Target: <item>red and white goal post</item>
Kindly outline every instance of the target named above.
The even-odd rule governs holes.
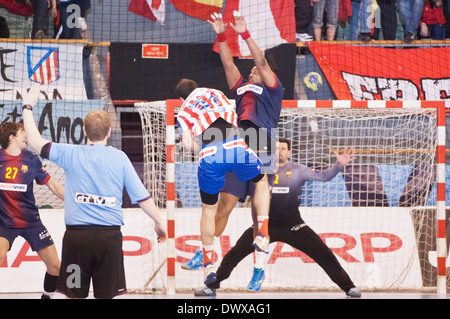
[[[336,163],[333,151],[341,151],[347,145],[355,150],[357,158],[330,182],[307,182],[302,192],[300,211],[305,222],[315,230],[333,251],[356,285],[363,290],[391,290],[395,289],[436,290],[439,295],[447,292],[446,271],[447,244],[446,239],[446,196],[445,101],[308,101],[284,100],[279,123],[279,136],[290,138],[292,145],[292,161],[307,165],[316,170],[324,169]],[[181,102],[177,100],[135,103],[142,120],[144,156],[144,182],[160,208],[167,213],[168,238],[166,271],[167,281],[166,292],[169,294],[202,286],[202,272],[182,270],[180,264],[189,260],[200,246],[199,220],[201,209],[196,173],[198,158],[182,148],[176,124],[176,116]],[[266,269],[266,279],[262,289],[272,290],[337,289],[322,269],[304,254],[283,243],[272,243]],[[222,256],[228,251],[251,222],[249,207],[245,203],[233,211],[221,241]],[[230,278],[221,287],[233,290],[244,290],[251,277],[252,257],[250,256],[237,266]]]

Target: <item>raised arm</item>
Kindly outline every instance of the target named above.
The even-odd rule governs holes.
[[[217,34],[219,50],[220,57],[223,65],[226,76],[228,86],[231,90],[241,77],[241,73],[235,64],[225,36],[225,32],[227,25],[223,22],[222,15],[217,13],[213,13],[215,14],[211,15],[212,21],[207,20],[213,27],[213,28]]]
[[[247,29],[247,25],[245,20],[243,16],[241,16],[239,12],[235,11],[234,13],[235,21],[235,25],[230,23],[231,27],[238,33],[246,43],[248,47],[253,58],[255,64],[261,76],[264,83],[267,87],[275,87],[276,83],[276,77],[274,73],[270,67],[264,55],[264,53],[258,46],[252,37]]]
[[[33,150],[39,154],[41,153],[41,150],[44,145],[50,142],[50,141],[43,138],[42,137],[35,123],[33,115],[32,110],[39,98],[40,90],[40,85],[35,83],[31,88],[25,97],[23,101],[23,108],[22,112],[23,122],[24,128],[27,135],[28,143]]]

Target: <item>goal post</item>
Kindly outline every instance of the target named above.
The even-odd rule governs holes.
[[[331,248],[356,284],[363,289],[419,289],[435,287],[438,294],[445,294],[447,290],[446,260],[447,254],[446,226],[445,101],[322,101],[284,100],[278,128],[279,135],[289,138],[292,144],[292,160],[320,170],[328,167],[335,162],[333,151],[342,151],[345,146],[353,147],[358,158],[328,183],[307,182],[303,189],[300,210],[303,217]],[[160,208],[166,210],[168,231],[167,268],[167,293],[201,286],[200,272],[180,270],[180,263],[187,261],[201,244],[199,240],[199,225],[195,223],[201,211],[196,174],[197,156],[183,150],[176,125],[176,115],[181,104],[179,100],[135,103],[135,107],[141,116],[144,148],[144,182]],[[277,243],[272,245],[264,289],[295,289],[334,288],[332,283],[318,283],[326,274],[318,271],[312,261],[297,251]],[[246,218],[248,207],[244,202],[231,216],[226,232],[221,238],[222,254],[226,253],[250,223]],[[247,285],[250,275],[246,269],[245,274],[238,278],[230,277],[229,289],[238,290]],[[421,242],[424,232],[433,237],[431,245],[425,251]],[[433,215],[433,222],[425,222],[425,214]],[[431,272],[423,267],[423,263],[432,263]],[[310,277],[317,282],[302,284]],[[237,273],[244,272],[243,268],[235,268]],[[358,257],[357,247],[363,251]]]

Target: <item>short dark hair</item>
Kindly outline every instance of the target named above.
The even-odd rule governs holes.
[[[182,79],[177,85],[175,89],[175,93],[176,93],[178,97],[185,99],[197,88],[198,88],[198,84],[194,81],[190,79]]]
[[[16,136],[19,130],[23,129],[23,125],[21,123],[13,122],[4,122],[0,127],[0,144],[3,149],[5,149],[8,147],[10,143],[9,139],[11,135]]]
[[[280,137],[278,141],[280,143],[286,143],[288,147],[288,150],[292,149],[291,148],[291,144],[290,140],[286,139],[288,138]]]

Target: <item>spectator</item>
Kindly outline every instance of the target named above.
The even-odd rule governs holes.
[[[321,41],[323,23],[323,19],[325,8],[327,9],[327,23],[326,40],[330,41],[334,40],[338,23],[339,4],[339,0],[320,0],[314,3],[314,8],[312,24],[314,37],[315,41]]]
[[[444,40],[446,37],[446,21],[443,10],[443,0],[426,0],[425,2],[421,20],[420,25],[420,35],[423,37],[428,37],[435,40]]]
[[[360,40],[368,43],[371,39],[371,26],[372,0],[351,0],[352,12],[352,17],[350,23],[350,27],[348,36],[348,40],[354,41],[356,40]]]
[[[384,40],[395,40],[397,31],[397,7],[396,0],[377,0],[378,5],[380,10],[380,18],[381,30]]]
[[[295,0],[295,9],[296,31],[296,41],[310,41],[314,38],[308,33],[308,28],[311,23],[313,15],[313,7],[314,9],[313,3],[319,0]]]
[[[81,39],[80,29],[81,25],[79,24],[83,23],[88,11],[91,6],[91,0],[60,0],[60,11],[61,27],[60,32],[57,38],[62,39]]]
[[[51,9],[51,16],[56,19],[57,13],[56,4],[56,0],[16,0],[16,2],[22,4],[27,5],[31,5],[34,11],[33,14],[33,22],[31,34],[31,39],[43,39],[48,36],[49,14],[49,9]]]
[[[404,42],[408,44],[415,40],[417,37],[417,32],[422,14],[425,0],[397,0],[397,6],[400,17],[401,23],[402,23],[405,35],[404,36]]]

